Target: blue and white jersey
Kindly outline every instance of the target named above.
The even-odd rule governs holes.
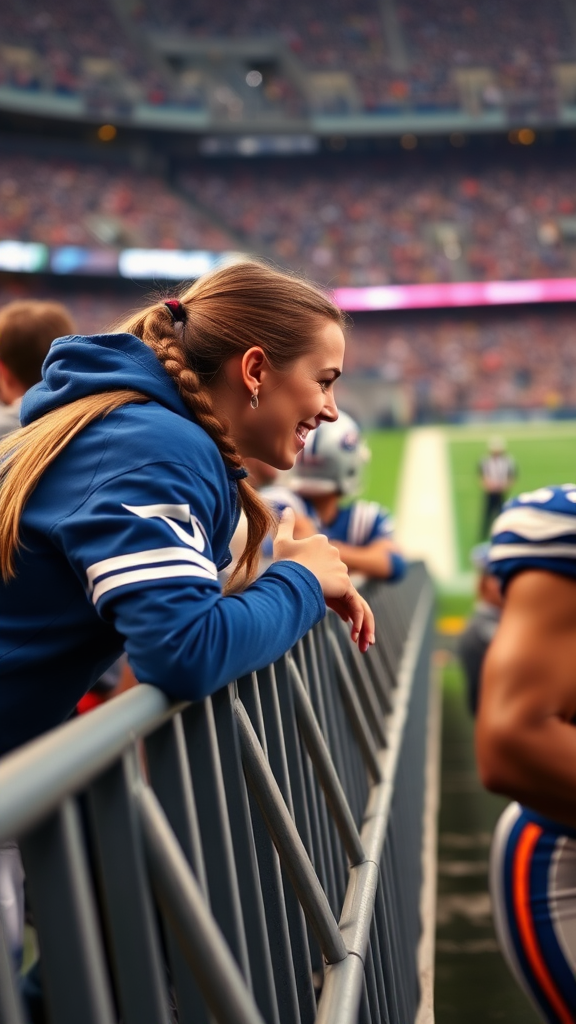
[[[518,496],[508,501],[493,526],[489,568],[491,572],[501,578],[505,586],[514,575],[526,569],[540,569],[576,579],[576,484],[567,484],[559,486],[547,486]]]
[[[394,529],[393,518],[389,511],[376,502],[362,500],[358,500],[345,507],[340,508],[336,517],[331,524],[322,524],[321,531],[330,539],[344,542],[354,546],[365,546],[376,540],[384,538],[392,540]]]
[[[318,532],[322,533],[331,539],[341,541],[354,546],[364,546],[380,538],[392,539],[394,530],[394,521],[391,513],[377,502],[358,500],[345,507],[340,508],[336,517],[330,525],[321,522],[311,501],[303,498],[285,486],[272,486],[261,489],[260,495],[274,510],[280,516],[285,508],[290,507],[295,513],[309,518],[314,524]]]

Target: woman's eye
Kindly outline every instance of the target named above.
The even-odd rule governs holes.
[[[328,381],[320,381],[320,384],[321,390],[326,393],[333,382],[332,380]]]

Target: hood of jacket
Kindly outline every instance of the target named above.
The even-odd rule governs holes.
[[[164,369],[151,349],[135,336],[123,333],[88,336],[68,336],[57,339],[53,342],[43,366],[41,382],[31,388],[23,398],[20,419],[24,426],[53,410],[88,395],[127,388],[139,391],[178,414],[192,420],[193,416],[179,395],[176,384]]]

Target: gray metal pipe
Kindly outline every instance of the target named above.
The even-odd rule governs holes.
[[[346,958],[347,952],[324,891],[320,883],[264,754],[246,711],[240,700],[235,701],[235,712],[238,722],[243,764],[249,786],[259,806],[284,868],[292,883],[310,926],[328,963],[334,963]]]
[[[320,782],[346,852],[352,865],[358,864],[365,860],[365,854],[356,824],[319,725],[309,698],[296,665],[292,657],[287,657],[289,672],[292,680],[296,712],[301,733]]]
[[[139,784],[134,787],[134,796],[138,808],[150,878],[157,899],[176,936],[209,1008],[219,1024],[265,1024],[234,959],[203,897],[199,886],[156,797],[149,787]]]
[[[88,716],[82,716],[59,727],[2,759],[0,763],[0,843],[14,838],[54,810],[68,796],[83,789],[93,778],[107,768],[139,737],[158,727],[184,704],[172,704],[166,694],[154,687],[143,684],[95,710]]]

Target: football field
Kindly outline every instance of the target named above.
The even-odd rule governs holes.
[[[458,427],[416,428],[412,431],[376,431],[368,434],[367,440],[372,451],[372,459],[367,471],[365,496],[388,506],[397,514],[407,515],[401,500],[406,475],[423,482],[419,493],[414,494],[413,502],[422,501],[428,508],[433,498],[435,512],[447,523],[453,549],[448,573],[438,577],[444,593],[470,592],[474,582],[469,560],[470,549],[479,541],[482,496],[478,474],[478,461],[485,454],[489,438],[497,434],[505,440],[509,452],[517,462],[518,476],[511,493],[515,494],[549,484],[576,482],[576,421],[552,422],[537,422],[471,425]],[[448,469],[447,480],[439,471],[436,477],[429,461],[409,466],[414,457],[429,460],[429,450],[410,442],[426,435],[429,441],[432,432],[440,452],[444,446]],[[438,544],[438,522],[424,517],[419,528],[434,555]],[[397,530],[402,534],[403,523],[399,521]],[[419,545],[421,538],[414,538]]]

